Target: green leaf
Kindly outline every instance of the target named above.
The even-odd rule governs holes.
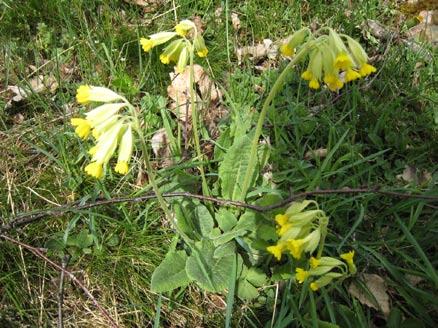
[[[236,224],[237,220],[234,214],[233,214],[228,210],[223,208],[219,209],[219,210],[216,215],[216,219],[220,228],[223,232],[227,232],[231,230]]]
[[[175,203],[174,208],[176,220],[178,226],[181,231],[186,234],[192,239],[197,239],[199,236],[196,235],[196,231],[192,219],[195,205],[191,202],[184,201],[181,203]]]
[[[155,292],[164,292],[171,291],[179,287],[185,286],[189,284],[191,280],[188,276],[186,272],[186,268],[187,256],[185,251],[177,251],[168,253],[165,258],[162,262],[155,270],[152,275],[151,284],[151,289]]]
[[[193,280],[202,288],[208,291],[215,292],[223,291],[227,287],[229,279],[229,274],[232,270],[234,258],[234,254],[221,257],[215,257],[215,248],[211,240],[204,239],[200,242],[196,243],[196,247],[192,248],[193,252],[188,259],[186,265],[186,271],[189,278]],[[224,254],[216,254],[219,255],[229,254],[228,252],[224,252]]]
[[[278,235],[277,235],[275,226],[273,224],[271,225],[266,224],[262,224],[258,227],[257,232],[257,237],[265,241],[275,241],[278,239]]]
[[[88,230],[81,230],[79,234],[76,237],[76,243],[79,248],[84,249],[82,248],[87,248],[93,245],[94,241],[93,235],[88,233]]]
[[[247,211],[240,217],[235,229],[239,230],[242,229],[249,231],[256,231],[257,225],[257,218],[255,213],[251,211]]]
[[[235,254],[236,252],[236,246],[234,242],[229,242],[227,243],[222,245],[214,249],[214,258],[219,258],[227,256],[231,256]]]
[[[212,230],[213,230],[214,224],[214,220],[207,207],[201,204],[198,204],[195,209],[194,215],[195,223],[197,226],[201,235],[204,237],[208,237]]]
[[[245,279],[242,279],[238,281],[237,294],[240,298],[247,300],[251,300],[259,296],[259,293],[256,287],[255,287],[249,282]]]
[[[247,232],[247,230],[243,229],[234,229],[230,231],[222,234],[220,236],[213,238],[212,239],[213,242],[215,246],[218,246],[228,242],[232,240],[237,237],[245,235]]]
[[[258,269],[254,268],[250,268],[247,273],[246,277],[244,278],[247,280],[253,285],[257,287],[261,287],[262,286],[266,283],[267,279],[267,278],[266,274],[262,271]]]
[[[239,200],[243,199],[244,195],[242,195],[242,187],[244,178],[248,165],[250,157],[251,139],[246,135],[245,135],[235,140],[234,144],[229,148],[219,168],[218,174],[221,182],[222,197],[234,200]],[[256,174],[258,168],[254,169],[254,174],[253,181]]]

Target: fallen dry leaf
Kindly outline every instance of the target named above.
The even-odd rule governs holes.
[[[161,6],[164,4],[164,0],[124,0],[125,2],[130,4],[135,5],[142,7],[144,12],[146,13],[150,13],[155,11]]]
[[[364,291],[360,289],[353,283],[351,283],[348,289],[349,293],[354,297],[361,303],[377,310],[381,310],[386,318],[390,312],[390,308],[389,297],[387,293],[387,288],[385,282],[383,278],[375,274],[366,274],[366,273],[360,276],[365,284],[369,291],[369,292],[374,298],[369,295]]]
[[[394,30],[374,20],[368,19],[362,25],[362,29],[365,35],[370,35],[375,38],[383,41],[390,40],[394,40],[394,42],[399,42],[404,44],[408,47],[414,52],[420,56],[426,61],[432,61],[433,57],[432,53],[425,47],[420,44],[411,38],[402,37]]]
[[[151,139],[151,143],[152,149],[156,157],[159,161],[160,167],[168,167],[173,164],[171,157],[170,143],[168,137],[164,128],[163,128],[156,131]]]
[[[326,157],[328,152],[327,149],[323,148],[317,148],[319,149],[307,151],[305,154],[304,159],[308,160],[318,158],[322,158]]]
[[[13,85],[8,86],[7,89],[9,91],[13,94],[6,105],[6,109],[7,108],[11,107],[13,102],[19,102],[27,98],[33,93],[40,93],[44,91],[48,91],[52,93],[55,92],[58,87],[58,84],[56,78],[52,76],[46,77],[42,75],[38,75],[28,81],[28,85],[21,87]]]
[[[421,23],[417,25],[408,30],[405,34],[406,37],[410,39],[417,39],[421,41],[425,41],[429,42],[434,46],[438,46],[438,10],[433,11],[421,11],[417,17],[420,22]]]
[[[414,167],[409,165],[406,165],[404,170],[403,173],[396,176],[397,179],[403,180],[409,183],[413,183],[416,185],[422,185],[428,183],[432,178],[432,177],[431,173],[426,170],[421,171]]]
[[[278,54],[278,45],[269,39],[264,39],[262,43],[259,43],[253,46],[247,46],[239,48],[235,51],[238,61],[239,66],[242,63],[243,59],[247,57],[254,61],[258,61],[262,59],[268,58],[269,59],[273,59],[277,58]]]
[[[408,274],[407,273],[406,278],[413,286],[415,286],[417,285],[423,281],[424,281],[424,278],[419,276]]]
[[[170,73],[171,85],[168,86],[167,91],[169,97],[172,101],[170,104],[170,108],[182,122],[186,122],[191,116],[190,89],[190,67],[188,66],[183,73],[179,74],[175,73]],[[200,94],[196,93],[197,102],[203,101],[214,102],[214,103],[220,100],[222,96],[218,88],[205,72],[200,65],[194,65],[194,83],[196,83]]]
[[[192,20],[196,27],[196,30],[199,32],[197,33],[203,34],[205,29],[205,25],[203,21],[202,20],[201,16],[197,15],[198,16],[194,16]]]
[[[231,17],[232,25],[234,29],[234,30],[238,31],[240,29],[241,25],[240,18],[239,20],[239,15],[237,13],[233,12],[232,14],[231,12]]]

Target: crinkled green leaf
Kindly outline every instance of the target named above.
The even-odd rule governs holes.
[[[223,291],[227,287],[229,280],[229,274],[232,269],[235,252],[228,256],[229,252],[224,252],[223,257],[215,257],[215,248],[213,242],[204,238],[202,241],[197,243],[187,261],[186,266],[186,271],[189,278],[193,280],[202,288],[208,291],[215,292]]]
[[[188,276],[186,272],[186,268],[187,256],[185,251],[177,251],[168,253],[162,263],[157,267],[152,275],[151,284],[151,289],[155,292],[165,292],[173,290],[179,287],[185,286],[189,284],[191,280]]]
[[[220,228],[223,232],[227,232],[229,231],[236,225],[237,221],[235,215],[228,210],[223,208],[220,208],[216,215],[216,219]]]
[[[237,295],[241,298],[247,300],[251,300],[259,296],[259,293],[256,287],[255,287],[249,282],[245,279],[242,279],[238,281],[237,291]]]
[[[261,287],[262,286],[266,283],[267,279],[267,278],[266,274],[262,271],[258,269],[254,268],[250,268],[247,273],[246,277],[244,278],[247,280],[253,285],[257,287]]]
[[[234,200],[242,200],[245,195],[242,195],[242,186],[250,158],[251,138],[245,135],[235,140],[234,144],[229,148],[221,163],[218,173],[221,184],[222,193],[222,197]],[[259,170],[256,166],[252,182],[254,182],[256,174]]]

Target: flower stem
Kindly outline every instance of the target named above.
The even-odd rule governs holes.
[[[191,43],[190,48],[190,75],[189,79],[190,89],[190,98],[191,114],[193,130],[193,135],[195,144],[195,148],[198,158],[201,162],[203,157],[201,151],[199,137],[198,119],[197,104],[195,90],[194,65],[194,47]],[[199,167],[200,175],[201,173],[203,196],[210,196],[210,191],[206,179],[204,169],[202,163]]]
[[[327,234],[328,218],[324,216],[323,218],[320,218],[320,228],[321,234],[320,241],[317,254],[317,259],[321,258],[323,250],[324,250],[325,242],[325,241]]]
[[[284,84],[287,76],[292,69],[296,63],[298,63],[307,52],[310,47],[310,43],[307,43],[296,55],[289,63],[278,77],[263,104],[256,127],[255,133],[252,141],[249,160],[247,168],[242,186],[242,191],[240,201],[244,200],[248,191],[253,176],[257,161],[257,148],[262,131],[263,126],[266,115],[269,108],[273,100],[280,91]]]
[[[134,119],[133,121],[134,129],[139,137],[141,144],[142,152],[142,156],[146,169],[150,183],[158,201],[167,219],[171,221],[174,228],[186,243],[192,248],[192,243],[187,235],[179,228],[175,219],[168,207],[166,202],[163,197],[158,187],[155,177],[155,173],[153,168],[149,159],[149,151],[142,132],[140,126],[140,121],[137,113],[135,109],[129,102],[124,99],[127,104]]]
[[[168,219],[171,219],[171,214],[163,197],[159,189],[155,179],[155,173],[150,162],[149,157],[149,152],[142,132],[140,127],[140,123],[137,112],[133,106],[129,104],[130,110],[134,119],[134,129],[139,137],[141,143],[142,151],[142,155],[150,183],[161,207],[165,214]]]

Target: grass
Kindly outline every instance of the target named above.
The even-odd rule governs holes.
[[[256,192],[277,192],[379,185],[402,191],[414,191],[437,195],[437,126],[434,120],[438,97],[435,91],[437,59],[428,62],[403,44],[381,42],[361,36],[360,24],[366,19],[376,19],[386,24],[395,24],[398,18],[397,7],[378,1],[332,3],[325,1],[228,1],[229,11],[239,13],[241,28],[238,33],[230,26],[228,36],[225,32],[225,17],[214,16],[220,2],[183,0],[166,2],[155,11],[146,14],[142,8],[122,1],[5,1],[0,4],[3,10],[0,28],[1,55],[0,60],[0,141],[0,216],[7,218],[21,212],[55,206],[74,200],[87,201],[101,196],[136,195],[150,190],[145,175],[136,168],[123,179],[109,175],[102,184],[86,178],[82,170],[84,150],[68,123],[71,114],[79,110],[74,101],[75,88],[82,83],[110,86],[126,95],[135,104],[144,106],[151,100],[148,94],[165,96],[170,68],[159,63],[157,51],[148,56],[139,49],[138,37],[174,26],[174,14],[179,18],[200,16],[204,24],[212,75],[226,92],[225,103],[243,123],[252,123],[278,73],[275,69],[259,73],[249,59],[238,69],[233,52],[228,65],[227,39],[231,50],[269,38],[277,40],[301,25],[319,26],[326,24],[361,38],[380,71],[371,81],[349,85],[339,96],[325,91],[311,92],[297,74],[292,76],[268,114],[263,133],[271,145],[269,162],[263,183]],[[389,318],[359,302],[348,293],[350,282],[360,282],[358,277],[336,285],[307,302],[302,302],[304,290],[290,283],[280,289],[275,327],[315,325],[314,316],[346,327],[371,326],[433,327],[438,321],[436,255],[437,211],[420,200],[368,195],[315,197],[331,219],[327,249],[333,254],[353,248],[357,253],[357,266],[360,273],[375,273],[385,280],[391,303]],[[36,247],[44,247],[62,234],[75,239],[82,230],[92,238],[90,245],[72,243],[70,268],[86,285],[122,327],[152,326],[160,320],[163,327],[223,326],[229,315],[222,309],[225,297],[202,292],[193,286],[179,292],[160,296],[150,291],[150,276],[163,257],[175,234],[154,201],[144,204],[122,204],[48,218],[11,232],[11,236]],[[58,273],[24,250],[2,241],[0,246],[0,327],[56,326]],[[66,327],[105,327],[104,318],[74,285],[67,283],[65,293]],[[270,326],[273,304],[248,303],[235,299],[231,326],[252,327]],[[196,161],[187,159],[161,171],[159,177],[164,190],[175,190],[185,183],[199,193],[200,177],[193,174]],[[40,92],[6,109],[10,94],[6,90],[8,85],[27,86],[35,75],[53,77],[59,85],[55,93]],[[423,184],[407,183],[397,178],[407,165],[432,173],[431,179]],[[149,135],[160,127],[161,115],[158,109],[147,113]],[[326,158],[305,160],[306,151],[327,148]],[[214,182],[218,164],[213,161],[206,166],[209,179]],[[60,262],[59,254],[52,252],[52,258]],[[225,119],[219,129],[224,129],[228,123]],[[177,176],[179,184],[171,183]]]

